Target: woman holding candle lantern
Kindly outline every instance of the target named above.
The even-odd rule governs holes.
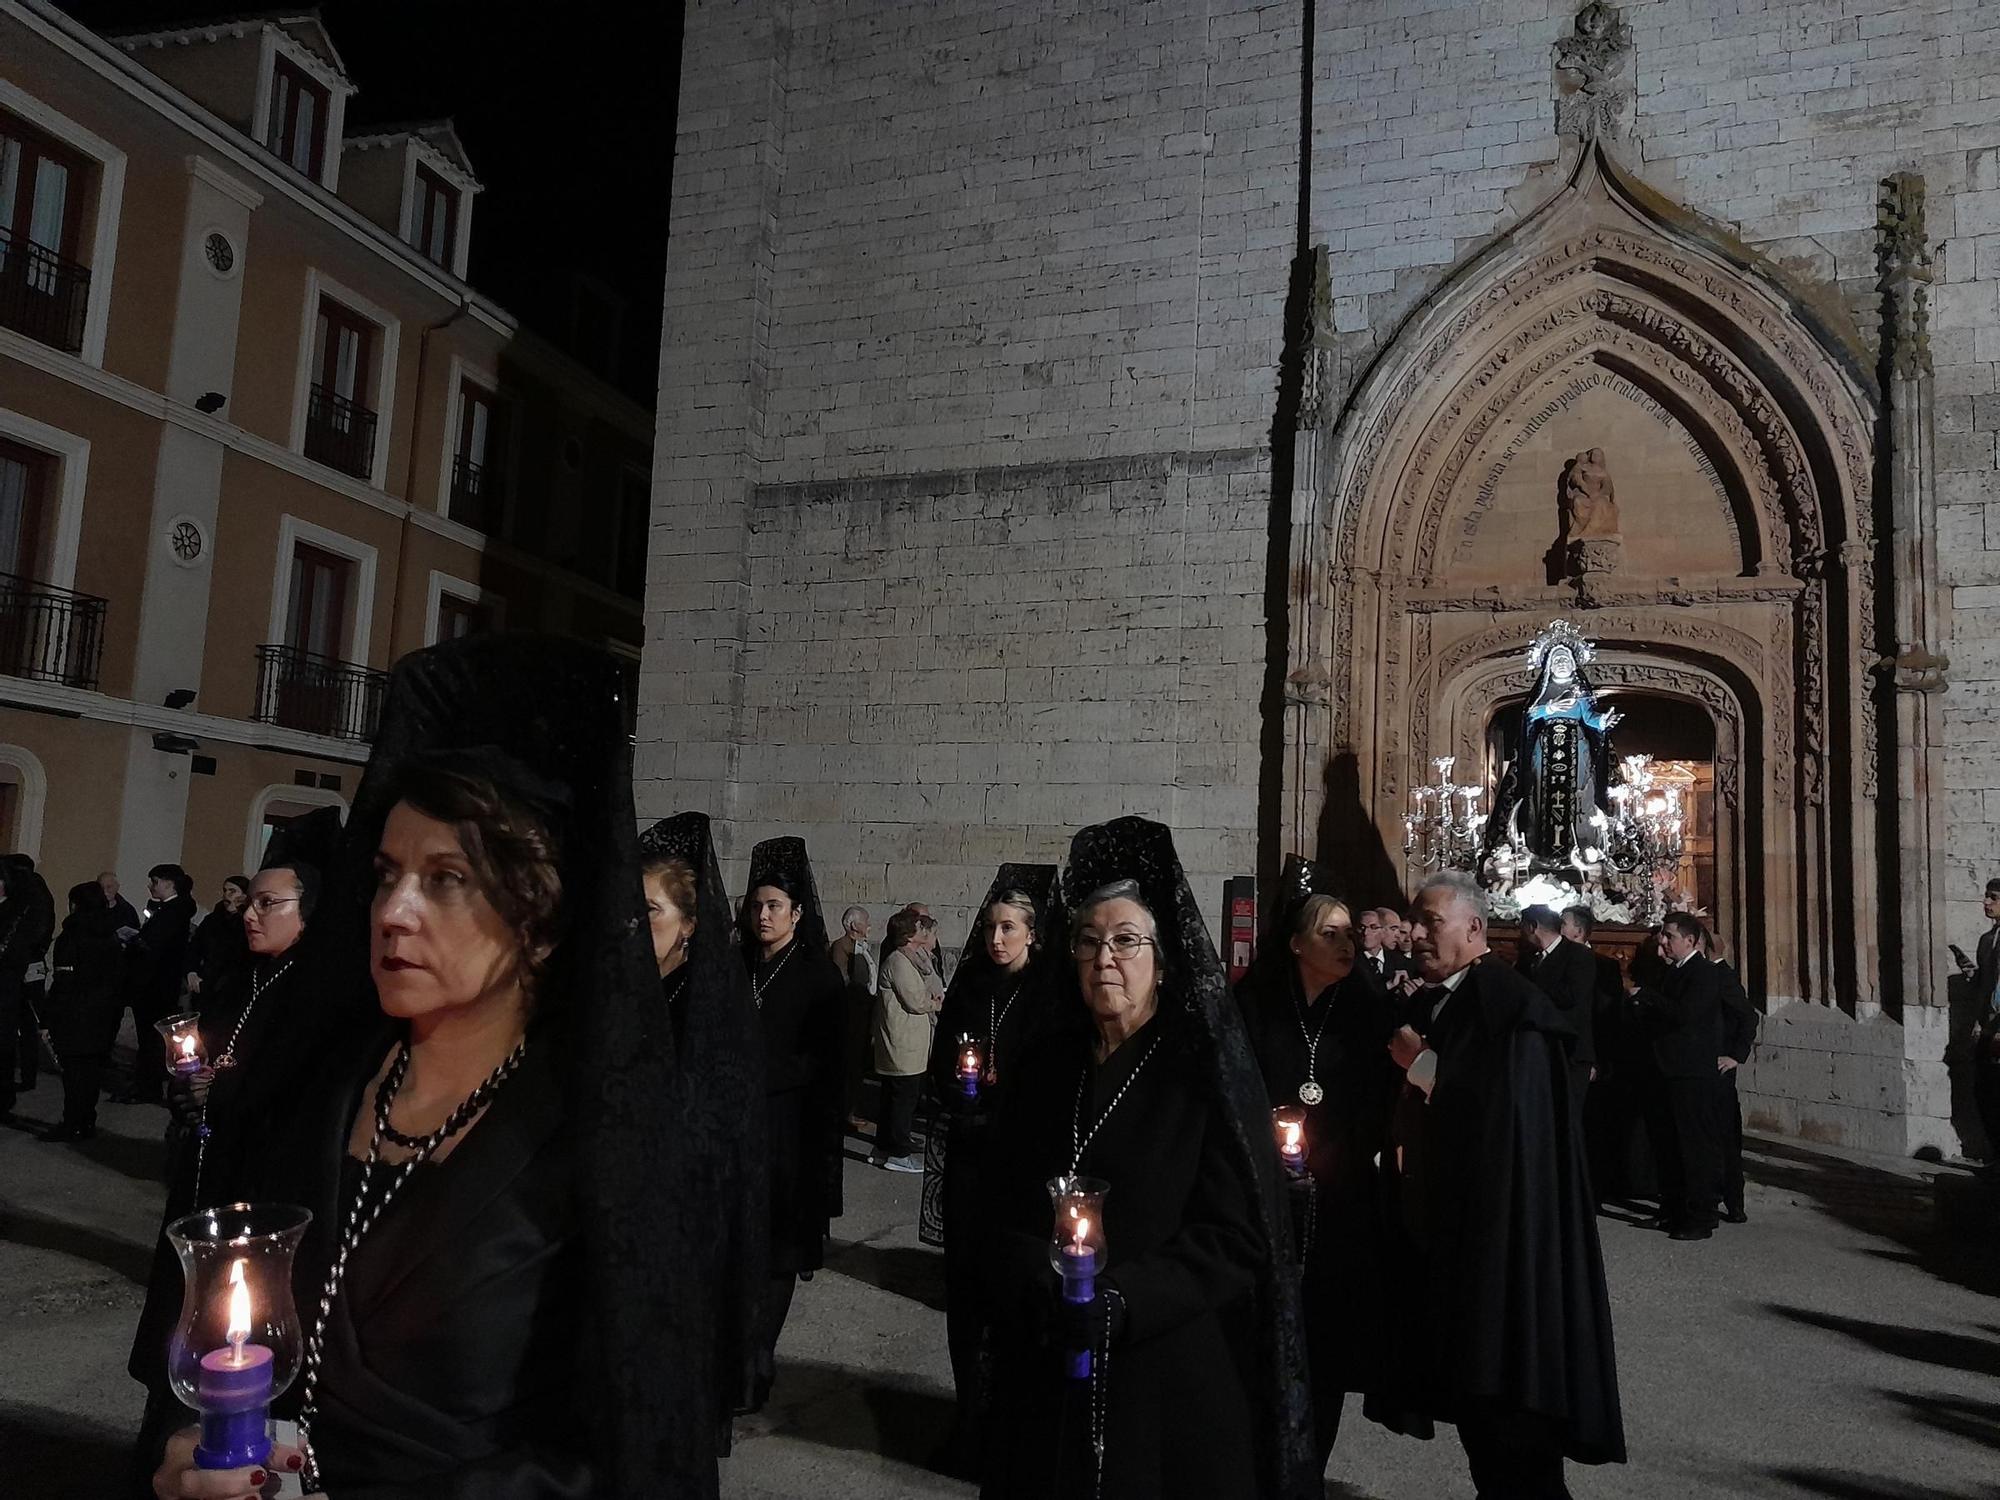
[[[984,1496],[1235,1497],[1287,1500],[1319,1492],[1311,1466],[1299,1312],[1284,1192],[1262,1085],[1210,939],[1164,826],[1127,817],[1077,834],[1063,885],[1076,901],[1062,992],[1048,1027],[1014,1063],[990,1161],[986,1195],[996,1383]]]
[[[710,1257],[701,1279],[716,1288],[713,1298],[691,1309],[700,1321],[696,1342],[712,1343],[714,1378],[705,1415],[723,1455],[729,1452],[731,1414],[746,1401],[755,1324],[766,1281],[767,1225],[762,1051],[748,981],[733,940],[728,896],[723,886],[707,814],[686,811],[652,825],[640,838],[644,888],[655,959],[661,974],[660,998],[678,1055],[673,1102],[678,1138],[689,1147],[658,1163],[654,1171],[666,1175],[644,1201],[650,1211],[704,1218],[716,1227],[704,1246]]]
[[[700,1348],[696,1307],[719,1300],[709,1255],[713,1218],[654,1199],[658,1164],[704,1144],[683,1140],[673,1108],[677,1048],[659,1029],[658,971],[646,934],[619,674],[614,661],[572,640],[476,635],[404,657],[392,672],[379,734],[316,919],[312,1006],[336,1023],[306,1039],[319,1050],[316,1079],[259,1176],[257,1198],[312,1211],[293,1286],[304,1334],[304,1367],[295,1388],[308,1486],[343,1500],[436,1493],[518,1497],[716,1493],[712,1348]],[[196,1474],[182,1433],[153,1481],[161,1497],[247,1492],[248,1473]]]
[[[942,1105],[926,1146],[922,1231],[927,1243],[941,1244],[945,1253],[947,1336],[957,1398],[955,1429],[932,1458],[934,1468],[975,1479],[981,1471],[987,1401],[985,1363],[989,1319],[980,1268],[979,1216],[992,1129],[1014,1061],[1046,1015],[1056,979],[1062,919],[1057,909],[1057,870],[1053,865],[1004,864],[984,899],[939,1013],[929,1069],[933,1087]]]
[[[1383,1311],[1387,1297],[1381,1161],[1402,1076],[1385,1050],[1396,1023],[1389,995],[1367,966],[1357,964],[1357,940],[1348,905],[1322,889],[1318,870],[1300,859],[1293,891],[1282,902],[1253,967],[1238,984],[1236,996],[1279,1129],[1278,1145],[1298,1148],[1288,1161],[1301,1185],[1292,1202],[1303,1255],[1306,1352],[1312,1384],[1315,1450],[1322,1473],[1337,1438],[1345,1392],[1368,1392],[1380,1386],[1388,1333]]]
[[[762,1409],[775,1377],[775,1351],[799,1277],[809,1277],[822,1266],[829,1220],[842,1211],[845,985],[830,958],[821,908],[804,841],[796,838],[772,838],[753,847],[748,887],[741,911],[744,955],[763,1046],[769,1197],[767,1278],[753,1339],[749,1410]]]

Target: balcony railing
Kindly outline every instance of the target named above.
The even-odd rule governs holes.
[[[0,325],[71,354],[82,350],[91,271],[39,245],[0,229]]]
[[[451,520],[489,533],[498,531],[504,500],[503,476],[494,465],[476,463],[463,453],[454,456],[450,497],[449,515]]]
[[[284,646],[267,644],[257,647],[259,667],[255,720],[319,735],[358,741],[372,741],[377,729],[388,678],[386,673]]]
[[[98,686],[107,600],[7,574],[0,574],[0,674],[92,690]]]
[[[371,476],[377,421],[377,413],[316,383],[310,388],[305,437],[305,456],[364,480]]]

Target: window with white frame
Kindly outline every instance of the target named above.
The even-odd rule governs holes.
[[[322,179],[325,162],[328,130],[331,111],[331,92],[290,59],[278,55],[273,59],[265,138],[266,147],[293,168],[317,182]]]
[[[126,159],[123,153],[5,80],[0,79],[0,326],[95,364],[102,361],[108,297]]]

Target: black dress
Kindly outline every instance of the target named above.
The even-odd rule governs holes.
[[[1305,1006],[1296,965],[1288,960],[1252,968],[1235,992],[1272,1106],[1304,1107],[1309,1191],[1296,1195],[1294,1219],[1304,1242],[1304,1304],[1308,1363],[1312,1379],[1316,1446],[1322,1469],[1335,1443],[1345,1393],[1381,1391],[1390,1329],[1387,1316],[1389,1281],[1384,1162],[1391,1148],[1389,1127],[1402,1077],[1385,1047],[1396,1025],[1391,1001],[1374,975],[1359,968]],[[1303,1105],[1299,1093],[1310,1075],[1324,1093],[1318,1104]]]
[[[995,1320],[995,1384],[987,1478],[982,1494],[992,1499],[1091,1495],[1092,1382],[1068,1380],[1044,1335],[1058,1282],[1047,1255],[1054,1210],[1045,1184],[1072,1169],[1079,1085],[1085,1133],[1124,1090],[1083,1153],[1078,1171],[1109,1183],[1104,1209],[1106,1259],[1100,1287],[1115,1286],[1126,1307],[1125,1327],[1100,1368],[1103,1497],[1221,1499],[1258,1495],[1256,1296],[1259,1272],[1270,1256],[1207,1063],[1185,1017],[1165,1011],[1098,1065],[1093,1062],[1088,1026],[1065,1027],[1034,1042],[1018,1063],[989,1164],[990,1278]]]
[[[816,1271],[823,1263],[825,1238],[835,1209],[834,1179],[840,1169],[843,1087],[841,1069],[844,986],[829,960],[795,942],[770,960],[757,960],[750,968],[763,1045],[769,1173],[770,1240],[768,1269],[774,1277]]]
[[[51,980],[44,1016],[64,1077],[64,1126],[94,1129],[99,1088],[119,1028],[124,955],[115,934],[116,918],[108,908],[80,908],[66,918],[54,945]]]
[[[340,1500],[409,1500],[440,1495],[496,1500],[562,1500],[605,1493],[593,1455],[589,1403],[602,1388],[593,1357],[584,1244],[574,1178],[573,1136],[564,1111],[561,1050],[552,1037],[533,1037],[520,1066],[444,1161],[419,1166],[351,1256],[327,1326],[312,1436],[324,1491]],[[361,1183],[362,1164],[347,1151],[354,1117],[374,1102],[367,1085],[394,1035],[384,1027],[302,1104],[297,1128],[263,1196],[309,1206],[315,1219],[295,1269],[295,1297],[309,1327],[334,1245]],[[375,1167],[370,1200],[400,1168]]]

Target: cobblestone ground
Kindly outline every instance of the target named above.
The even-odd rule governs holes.
[[[1603,1220],[1632,1463],[1571,1473],[1578,1498],[1764,1495],[1862,1500],[1994,1500],[2000,1489],[2000,1254],[1950,1245],[1931,1232],[1930,1186],[1922,1176],[1753,1141],[1751,1223],[1685,1246],[1620,1221]],[[0,1137],[0,1497],[114,1496],[123,1441],[140,1407],[122,1368],[159,1203],[161,1111],[107,1105],[101,1136],[84,1148],[39,1145],[27,1131],[52,1117],[57,1091],[45,1082]],[[853,1159],[829,1268],[801,1290],[780,1353],[781,1375],[770,1409],[741,1424],[723,1486],[729,1499],[969,1496],[972,1488],[929,1475],[920,1465],[948,1418],[950,1382],[943,1344],[942,1263],[914,1234],[919,1178],[884,1175]],[[1367,1425],[1353,1405],[1328,1475],[1327,1495],[1377,1500],[1470,1495],[1459,1448],[1448,1433],[1429,1445],[1398,1439]]]

